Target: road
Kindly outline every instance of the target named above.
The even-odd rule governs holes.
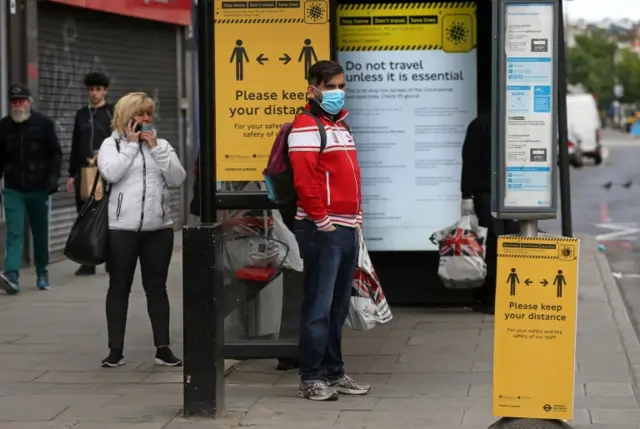
[[[588,165],[581,169],[572,169],[571,180],[573,230],[575,236],[588,235],[597,237],[610,263],[628,309],[637,334],[640,334],[640,141],[616,132],[606,131],[603,135],[603,146],[607,149],[608,155],[602,165],[597,167]],[[539,227],[548,233],[561,234],[561,223],[559,218],[554,220],[541,222]]]

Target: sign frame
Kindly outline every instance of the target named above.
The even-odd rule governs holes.
[[[219,213],[223,210],[266,210],[279,208],[269,199],[267,191],[223,191],[219,189],[217,179],[216,112],[217,105],[216,96],[215,53],[216,37],[215,24],[215,0],[194,0],[197,12],[196,29],[198,88],[198,134],[199,138],[198,153],[198,170],[200,190],[201,214],[200,219],[203,225],[212,224],[219,220]],[[298,355],[298,340],[285,338],[277,340],[224,340],[222,353],[225,357],[243,359],[293,358]],[[329,48],[329,59],[335,60],[337,52],[336,47],[336,27],[330,24],[328,28]],[[332,24],[336,21],[337,0],[324,0],[329,6],[328,20]],[[215,293],[221,293],[222,283],[214,285]],[[217,61],[230,61],[226,54]]]
[[[493,40],[492,51],[492,108],[491,112],[492,160],[491,206],[493,216],[499,219],[534,220],[553,219],[557,217],[558,207],[558,120],[557,116],[559,105],[558,95],[559,91],[559,79],[558,60],[560,44],[565,42],[559,38],[559,30],[562,25],[560,11],[557,0],[507,0],[492,2],[492,15],[493,20],[492,31]],[[505,51],[505,35],[507,20],[506,16],[508,7],[519,5],[540,5],[551,6],[553,13],[553,42],[550,46],[551,52],[552,69],[551,116],[552,140],[550,155],[550,205],[546,207],[533,206],[507,207],[504,202],[506,179],[506,123],[505,119],[507,114],[507,55]]]

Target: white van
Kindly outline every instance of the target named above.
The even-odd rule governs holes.
[[[597,166],[602,162],[601,145],[600,135],[602,126],[600,116],[595,98],[590,94],[569,94],[567,97],[567,114],[569,135],[576,135],[580,142],[580,148],[583,156],[593,159]]]

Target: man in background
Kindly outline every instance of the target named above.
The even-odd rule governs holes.
[[[498,235],[518,233],[517,223],[513,221],[495,219],[491,213],[491,133],[490,114],[486,112],[481,114],[470,123],[467,130],[462,151],[462,173],[461,182],[462,204],[461,210],[463,216],[475,213],[481,226],[488,228],[486,247],[486,254],[487,272],[483,286],[475,291],[474,311],[490,314],[494,314],[495,304],[497,260],[497,241]]]
[[[7,232],[5,263],[5,271],[0,276],[0,287],[10,294],[15,294],[20,291],[19,280],[19,272],[22,262],[25,225],[25,218],[28,216],[33,238],[33,248],[38,290],[50,290],[48,275],[49,251],[49,196],[57,191],[62,159],[62,152],[56,135],[54,122],[42,114],[33,110],[30,90],[24,85],[13,85],[10,90],[10,115],[0,120],[0,175],[4,175],[4,188],[3,193]]]
[[[81,108],[76,112],[69,165],[67,185],[67,192],[75,194],[77,212],[79,213],[84,203],[81,197],[81,181],[80,172],[83,167],[87,167],[90,160],[94,158],[104,140],[111,135],[111,121],[113,117],[113,105],[107,103],[106,98],[109,86],[109,80],[105,74],[93,72],[86,75],[84,82],[88,92],[89,104]],[[80,266],[75,275],[80,276],[92,275],[96,272],[94,266]]]

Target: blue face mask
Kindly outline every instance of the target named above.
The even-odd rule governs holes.
[[[322,101],[319,103],[323,110],[332,115],[335,115],[339,113],[343,107],[345,102],[345,92],[340,89],[321,91],[322,97]]]

